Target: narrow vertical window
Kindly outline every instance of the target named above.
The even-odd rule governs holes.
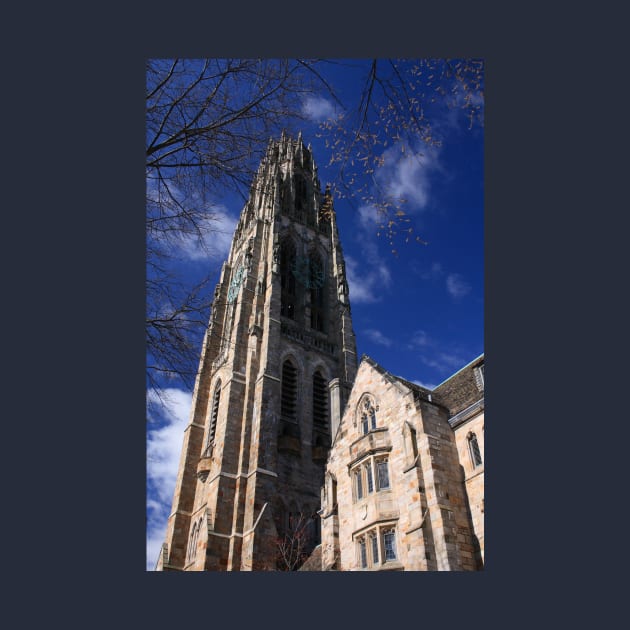
[[[296,306],[297,302],[296,285],[296,281],[292,271],[296,256],[296,252],[294,244],[290,241],[286,241],[282,243],[280,261],[281,289],[281,315],[290,319],[296,320]]]
[[[311,288],[310,292],[311,302],[311,328],[318,331],[324,332],[325,294],[324,288],[325,280],[325,275],[324,266],[320,257],[316,254],[312,254],[310,258],[309,272],[310,272],[309,284]]]
[[[482,364],[475,368],[474,367],[473,373],[476,385],[479,391],[483,392],[485,384],[484,377],[484,364]]]
[[[358,500],[359,499],[363,498],[363,490],[361,470],[359,469],[354,473],[355,479],[356,496]]]
[[[372,555],[372,560],[373,564],[378,564],[379,560],[378,538],[373,531],[370,535]]]
[[[219,406],[220,400],[221,386],[221,382],[219,379],[215,387],[213,398],[210,421],[209,429],[208,434],[207,447],[213,444],[215,437]]]
[[[199,523],[195,523],[192,528],[189,541],[188,556],[188,561],[192,561],[196,556],[196,552],[197,540],[199,528]]]
[[[299,220],[304,221],[304,212],[308,209],[307,192],[307,184],[302,174],[295,174],[295,203],[296,215]]]
[[[378,487],[379,490],[386,489],[390,487],[388,472],[388,464],[387,460],[381,460],[376,462]]]
[[[482,460],[476,434],[472,432],[468,434],[468,442],[469,450],[473,466],[476,467],[482,464]]]
[[[383,536],[383,540],[385,556],[385,561],[394,560],[396,559],[396,550],[395,535],[395,531],[392,529],[384,532]]]
[[[372,493],[374,489],[373,480],[371,461],[368,461],[365,465],[367,484],[367,491],[368,493]]]
[[[367,554],[366,541],[364,536],[359,539],[359,544],[360,562],[362,568],[367,568],[368,565],[367,560]]]

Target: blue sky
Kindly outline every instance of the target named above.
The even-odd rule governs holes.
[[[484,302],[483,125],[470,128],[462,112],[436,105],[431,112],[433,129],[441,144],[424,147],[418,161],[404,155],[391,146],[384,149],[385,167],[380,183],[407,198],[406,211],[416,234],[427,242],[426,246],[413,241],[396,244],[397,257],[383,234],[378,235],[378,220],[374,207],[335,199],[339,231],[346,262],[358,355],[367,354],[394,374],[432,389],[484,351]],[[190,410],[191,392],[165,383],[164,391],[169,404],[149,410],[147,434],[147,570],[153,570],[164,535],[166,519],[169,514],[184,430]],[[212,270],[217,278],[231,242],[232,233],[244,202],[232,194],[213,200],[218,222],[206,249],[191,241],[181,240],[177,251],[182,268],[192,277],[200,277]],[[322,95],[303,100],[303,113],[307,118],[302,126],[303,140],[311,144],[323,189],[333,174],[327,166],[328,152],[318,135],[318,122],[339,112],[333,100]],[[339,66],[333,66],[326,78],[337,88],[341,101],[356,99],[360,86],[355,76]]]

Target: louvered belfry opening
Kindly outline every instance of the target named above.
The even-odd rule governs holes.
[[[315,371],[313,378],[313,420],[314,428],[326,432],[328,431],[328,390],[326,381],[322,376],[319,371]]]
[[[220,401],[221,385],[220,380],[216,385],[213,399],[213,403],[211,413],[211,419],[208,437],[208,444],[212,444],[215,437],[219,406]]]
[[[325,461],[330,445],[329,423],[328,416],[328,386],[326,380],[318,370],[313,374],[312,403],[313,433],[312,437],[313,451],[312,453],[314,461]]]
[[[282,370],[280,412],[281,418],[279,435],[281,439],[278,446],[283,450],[289,449],[299,452],[300,444],[300,434],[297,411],[298,372],[294,364],[289,359],[283,363]]]
[[[285,361],[282,370],[282,385],[281,408],[281,415],[283,419],[296,421],[297,393],[297,371],[290,361]]]

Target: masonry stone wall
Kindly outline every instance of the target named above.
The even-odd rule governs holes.
[[[468,507],[473,526],[478,564],[483,565],[484,561],[484,469],[485,459],[484,436],[484,413],[481,412],[455,428],[455,434],[460,463],[463,469]],[[480,465],[475,466],[470,452],[468,437],[472,433],[476,434],[482,460]]]
[[[430,402],[425,394],[408,387],[365,357],[361,364],[329,456],[322,503],[322,567],[348,570],[476,570],[471,525],[467,512],[465,491],[454,434],[449,425],[447,411]],[[375,463],[387,459],[389,487],[380,490],[374,477],[371,492],[366,477],[362,477],[362,497],[358,497],[355,473],[371,462]],[[376,403],[376,428],[363,432],[361,414],[366,394]],[[390,550],[388,559],[384,535],[394,531],[395,551]],[[360,543],[365,536],[367,550],[367,567],[363,566]],[[376,469],[372,469],[372,476],[377,477]],[[334,507],[333,494],[337,500]]]

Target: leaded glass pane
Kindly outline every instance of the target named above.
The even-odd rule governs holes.
[[[478,443],[477,438],[475,434],[471,434],[469,438],[469,443],[470,451],[474,467],[482,464],[482,460]]]
[[[385,556],[385,560],[396,560],[395,532],[392,530],[385,532],[383,537],[384,541]]]
[[[379,561],[378,540],[378,539],[375,535],[371,535],[372,553],[373,564],[377,564]]]
[[[373,479],[372,468],[370,463],[368,463],[365,467],[366,471],[367,481],[367,489],[368,493],[372,493],[374,489],[373,484]]]
[[[359,541],[360,554],[361,562],[361,567],[366,569],[367,565],[367,554],[366,543],[365,538],[361,538]]]
[[[363,434],[367,434],[369,429],[368,424],[368,419],[366,415],[364,415],[366,414],[362,415],[362,430]]]
[[[388,465],[387,461],[378,461],[377,464],[378,486],[379,490],[389,488]]]
[[[360,499],[363,497],[362,478],[361,472],[359,471],[355,472],[356,484],[357,498]]]

